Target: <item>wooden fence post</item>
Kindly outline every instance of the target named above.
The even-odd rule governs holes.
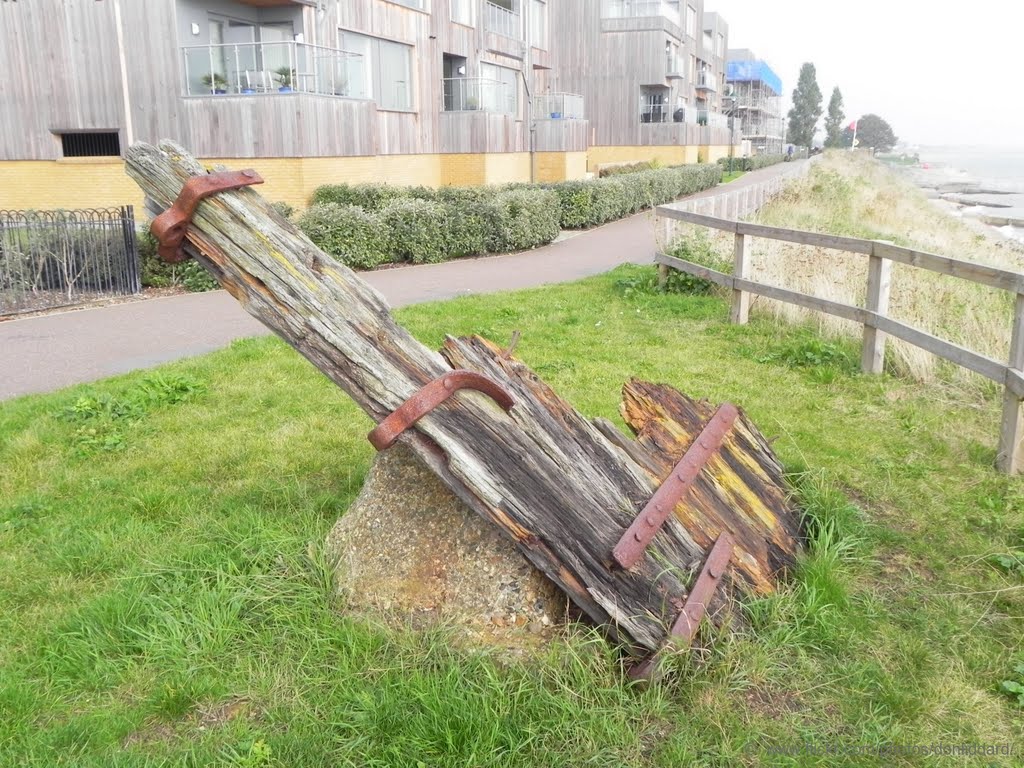
[[[1003,405],[999,444],[997,456],[997,468],[1004,473],[1012,475],[1021,472],[1021,453],[1020,446],[1024,424],[1021,415],[1021,402],[1017,395],[1006,385],[1003,396]],[[1016,297],[1014,318],[1010,349],[1009,368],[1014,371],[1021,371],[1024,367],[1024,294],[1018,293]]]
[[[749,269],[751,238],[737,232],[735,236],[734,247],[734,261],[733,276],[739,278],[747,278],[749,274]],[[747,324],[749,316],[750,294],[745,291],[734,289],[732,293],[732,301],[730,317],[730,322],[734,324]]]
[[[887,315],[890,295],[892,264],[891,260],[871,254],[869,258],[868,278],[866,308],[880,315]],[[864,373],[879,374],[883,373],[886,341],[886,334],[878,330],[871,321],[864,323],[861,367]]]

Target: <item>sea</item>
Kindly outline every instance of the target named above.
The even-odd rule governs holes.
[[[992,227],[1005,237],[1024,242],[1024,147],[1006,148],[967,146],[921,146],[914,149],[920,160],[920,165],[913,173],[918,185],[938,188],[941,197],[950,203],[949,210],[956,215],[977,218]],[[957,189],[962,184],[963,192]]]

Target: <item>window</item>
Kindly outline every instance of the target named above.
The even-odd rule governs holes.
[[[426,10],[427,0],[391,0],[392,2],[419,10]]]
[[[62,152],[64,157],[116,157],[121,155],[118,131],[108,132],[72,132],[59,134],[62,145]]]
[[[451,21],[457,23],[470,26],[475,25],[474,14],[474,0],[450,0],[450,13]]]
[[[696,37],[696,26],[697,14],[695,9],[691,6],[687,5],[686,10],[686,17],[685,21],[686,23],[685,32],[691,37]]]
[[[725,53],[725,39],[723,34],[718,34],[717,43],[717,55],[720,57],[724,57]]]
[[[518,90],[518,71],[508,68],[486,63],[481,63],[481,76],[485,81],[481,90],[482,107],[486,110],[518,115],[519,107]]]
[[[349,77],[348,95],[358,98],[374,98],[382,109],[399,110],[411,110],[413,106],[412,61],[412,46],[345,31],[340,32],[340,48],[359,56],[350,58],[347,69]]]
[[[547,3],[543,0],[533,0],[530,10],[531,14],[531,30],[530,41],[533,47],[543,49],[547,49],[548,44],[547,37]]]

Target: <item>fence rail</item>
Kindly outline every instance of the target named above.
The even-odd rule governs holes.
[[[106,209],[39,211],[0,211],[0,316],[9,315],[82,303],[97,298],[134,294],[141,290],[139,262],[133,207]]]
[[[1004,387],[1002,416],[997,461],[998,468],[1009,474],[1017,474],[1024,465],[1021,444],[1024,428],[1020,405],[1024,395],[1024,274],[895,245],[889,242],[837,236],[755,224],[698,213],[674,205],[657,207],[656,214],[659,219],[679,221],[732,233],[734,237],[733,274],[728,274],[661,253],[655,257],[664,280],[672,268],[713,282],[732,291],[731,323],[747,323],[751,294],[792,304],[862,324],[863,332],[861,368],[865,373],[878,374],[883,370],[887,334],[893,336],[998,383]],[[893,261],[1014,293],[1016,297],[1010,355],[1006,364],[889,317],[888,310]],[[809,245],[864,255],[869,259],[866,307],[848,305],[749,279],[751,240],[756,237]]]

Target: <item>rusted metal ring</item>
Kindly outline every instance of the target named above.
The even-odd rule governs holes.
[[[623,568],[630,568],[641,560],[646,549],[672,513],[677,504],[686,496],[702,469],[721,445],[726,435],[738,417],[738,409],[732,403],[724,403],[716,412],[673,470],[627,530],[613,549],[613,557],[616,563]]]
[[[489,396],[506,411],[510,410],[516,402],[502,386],[483,375],[465,370],[457,370],[443,375],[424,386],[381,422],[368,435],[369,442],[379,451],[385,450],[393,445],[403,432],[460,389],[474,389]]]
[[[263,178],[254,170],[249,169],[240,171],[227,171],[192,177],[186,182],[173,205],[158,216],[151,223],[150,230],[159,242],[158,255],[169,263],[178,263],[186,258],[183,248],[184,239],[198,203],[203,199],[224,191],[232,190],[264,182]]]

